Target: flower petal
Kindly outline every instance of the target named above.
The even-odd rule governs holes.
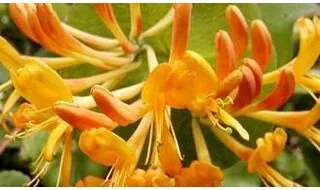
[[[70,126],[66,123],[65,122],[61,122],[54,128],[50,134],[46,143],[44,147],[44,156],[45,160],[49,162],[52,161],[54,156],[56,147],[58,142],[62,137],[65,132],[67,131]]]
[[[216,60],[216,66],[217,74],[220,80],[225,78],[227,75],[233,71],[236,65],[236,56],[233,43],[230,37],[227,32],[223,31],[220,31],[216,34],[215,39],[215,45],[217,57]]]
[[[293,73],[290,69],[286,69],[282,71],[282,72],[274,90],[261,100],[255,103],[249,105],[240,110],[235,114],[237,115],[241,115],[245,114],[249,112],[253,112],[263,110],[267,110],[276,109],[280,107],[287,102],[294,92],[295,86],[295,79]]]
[[[80,136],[79,141],[79,146],[82,152],[88,156],[88,157],[96,162],[105,166],[109,166],[114,165],[117,167],[121,167],[122,163],[126,162],[134,164],[136,162],[136,158],[133,149],[120,137],[115,134],[115,133],[104,128],[91,128],[93,129],[83,131]]]
[[[90,129],[91,128],[104,127],[110,130],[114,129],[117,125],[117,123],[116,123],[111,120],[106,116],[103,114],[79,107],[69,103],[58,101],[53,107],[53,108],[56,114],[71,125],[82,130]]]
[[[261,67],[263,70],[267,67],[270,62],[272,54],[272,40],[271,35],[263,21],[259,20],[253,20],[251,24],[252,44],[252,53],[253,57]]]
[[[248,38],[248,28],[247,23],[242,13],[238,7],[234,5],[229,5],[226,9],[226,14],[229,26],[231,33],[231,37],[235,47],[235,51],[237,60],[241,58],[246,49]]]
[[[38,43],[38,39],[37,38],[33,32],[29,23],[29,21],[27,18],[28,11],[25,9],[32,8],[30,7],[35,8],[35,7],[31,5],[31,7],[29,6],[25,6],[24,4],[10,3],[9,5],[9,9],[11,18],[19,29],[29,38]]]
[[[238,109],[243,107],[251,102],[254,97],[254,96],[256,89],[256,83],[254,74],[248,66],[243,65],[240,70],[244,73],[243,74],[242,80],[238,88],[238,91],[236,96],[234,100],[234,104],[232,106],[233,109]]]
[[[234,70],[234,71],[230,73],[227,77],[223,79],[223,81],[219,83],[219,88],[217,93],[217,97],[224,99],[226,97],[234,90],[238,87],[242,80],[243,74],[240,70]]]
[[[142,102],[138,102],[135,104],[129,105],[123,102],[118,99],[111,93],[106,89],[100,86],[95,86],[91,89],[91,93],[101,111],[114,121],[119,124],[125,126],[136,121],[142,117],[147,110],[146,105],[143,105]]]
[[[143,24],[141,12],[140,8],[140,4],[138,3],[130,3],[130,8],[131,24],[131,28],[129,36],[130,39],[133,39],[139,36],[143,30]]]
[[[119,41],[122,47],[125,52],[130,52],[134,51],[134,47],[130,41],[127,38],[119,26],[113,11],[112,4],[108,3],[97,3],[99,4],[95,4],[95,8],[98,14],[104,23],[107,27]]]
[[[173,61],[183,57],[187,47],[187,43],[189,35],[191,19],[192,4],[175,4],[174,7],[174,17],[172,31],[171,47],[169,63],[172,63]]]

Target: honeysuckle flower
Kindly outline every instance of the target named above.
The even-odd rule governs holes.
[[[175,184],[195,186],[218,186],[223,177],[221,171],[212,164],[209,154],[204,155],[206,147],[201,139],[201,131],[194,135],[196,142],[199,161],[193,162],[189,168],[182,168],[180,151],[170,121],[170,107],[178,109],[187,108],[198,117],[208,117],[213,124],[212,128],[218,127],[219,129],[230,133],[230,128],[224,128],[220,123],[230,126],[237,130],[244,139],[249,139],[249,135],[241,125],[232,115],[238,116],[247,114],[253,111],[268,109],[276,109],[289,99],[294,89],[294,79],[291,70],[284,70],[275,89],[260,101],[250,104],[252,100],[260,94],[261,87],[262,69],[266,67],[270,60],[272,47],[271,36],[262,21],[254,20],[251,25],[253,36],[252,42],[254,59],[243,59],[243,64],[236,70],[236,63],[244,53],[247,41],[247,31],[246,24],[243,17],[239,9],[234,6],[228,7],[226,12],[231,24],[232,38],[227,32],[219,31],[216,36],[217,60],[217,74],[205,60],[197,53],[190,51],[186,51],[191,12],[191,4],[176,4],[174,8],[174,17],[172,35],[172,43],[169,62],[163,63],[156,67],[150,65],[156,65],[153,56],[149,56],[149,70],[152,71],[146,81],[141,95],[142,99],[130,105],[121,101],[116,98],[104,88],[97,86],[92,88],[91,93],[101,111],[113,121],[121,126],[125,126],[136,121],[148,113],[153,115],[155,129],[151,128],[151,134],[155,133],[155,142],[150,144],[154,144],[153,151],[150,155],[150,147],[147,156],[147,161],[151,160],[151,167],[160,168],[168,175],[166,179],[170,181],[170,176],[180,182]],[[82,119],[90,120],[88,128],[96,127],[101,124],[88,118],[73,113],[70,108],[62,110],[66,116],[65,120],[72,125],[79,125],[80,129],[82,124],[75,124]],[[137,170],[129,177],[131,184],[141,185],[146,184],[145,173]],[[208,181],[194,171],[198,167],[206,169],[209,176],[216,180]],[[284,85],[290,87],[284,94]],[[112,125],[107,129],[113,129],[117,125]],[[283,92],[282,98],[277,97]],[[61,113],[58,109],[57,113],[62,116]],[[161,146],[156,145],[161,142]],[[193,183],[189,182],[193,178]]]
[[[271,167],[268,163],[276,159],[285,147],[287,136],[284,130],[280,128],[275,129],[275,131],[271,132],[267,132],[263,138],[259,138],[256,142],[257,146],[255,149],[250,148],[242,144],[224,132],[216,128],[212,128],[212,130],[221,141],[229,149],[238,157],[243,161],[247,162],[248,166],[248,172],[253,173],[257,173],[266,186],[272,185],[273,186],[285,186],[289,187],[296,186],[300,186],[300,185],[289,180],[284,177]]]
[[[150,75],[142,92],[142,97],[145,102],[152,102],[154,105],[161,97],[166,105],[177,109],[186,108],[201,117],[206,116],[210,119],[213,125],[218,127],[231,133],[231,128],[224,128],[221,124],[225,124],[237,130],[244,139],[249,139],[249,135],[239,122],[230,115],[250,104],[252,100],[260,94],[261,86],[262,69],[266,68],[270,61],[272,49],[272,42],[271,37],[265,25],[259,20],[254,20],[251,25],[253,54],[254,59],[243,59],[243,64],[236,69],[237,64],[244,53],[247,41],[247,25],[241,11],[235,6],[229,6],[226,12],[230,25],[232,37],[229,37],[228,33],[224,31],[219,31],[216,35],[217,62],[216,66],[217,70],[217,74],[205,60],[197,53],[190,51],[186,51],[189,26],[188,18],[183,16],[176,18],[182,20],[180,25],[173,23],[172,46],[169,62],[160,65]],[[276,98],[273,94],[273,96],[266,98],[265,104],[270,103]],[[283,104],[287,99],[283,97],[283,102],[278,102],[278,105],[268,105],[271,107],[277,107],[281,103]],[[282,83],[278,86],[283,87]],[[292,91],[289,91],[290,96]]]
[[[110,40],[99,37],[95,38],[95,36],[90,34],[88,35],[85,33],[66,25],[66,24],[61,23],[57,15],[54,11],[50,4],[10,4],[11,8],[10,9],[16,24],[20,28],[24,28],[23,32],[32,39],[36,39],[35,43],[38,43],[50,51],[68,57],[72,57],[105,69],[114,69],[120,66],[131,63],[134,60],[132,55],[121,57],[123,53],[115,48],[115,51],[110,50],[108,51],[104,51],[90,47],[89,45],[96,42],[103,44],[103,42],[108,44]],[[79,37],[85,42],[90,41],[88,45],[87,45],[76,38]],[[114,45],[113,41],[110,42]],[[24,31],[28,30],[28,32]]]
[[[260,111],[251,113],[247,116],[254,118],[271,123],[295,130],[299,134],[305,137],[316,147],[319,152],[320,150],[320,133],[319,129],[314,126],[319,119],[320,107],[318,100],[311,110],[303,111],[271,111],[265,110],[267,111]]]
[[[21,96],[30,103],[22,103],[12,117],[15,128],[22,131],[7,138],[23,138],[43,130],[49,131],[49,137],[34,165],[33,178],[29,184],[37,184],[55,158],[58,145],[62,141],[63,145],[57,185],[70,186],[72,155],[72,130],[81,129],[79,145],[82,152],[95,162],[110,168],[109,172],[104,179],[92,176],[88,176],[78,181],[76,186],[220,186],[224,176],[220,168],[213,164],[204,138],[197,120],[204,121],[225,145],[241,159],[248,163],[248,171],[259,175],[266,185],[283,186],[293,186],[298,185],[281,176],[267,164],[275,159],[284,148],[287,136],[283,129],[277,129],[272,133],[266,133],[264,138],[257,139],[257,149],[245,147],[230,136],[232,129],[236,130],[244,140],[249,140],[249,134],[235,118],[241,116],[251,117],[291,128],[305,136],[319,148],[319,130],[314,127],[319,110],[318,102],[311,111],[293,112],[283,112],[269,111],[279,108],[288,100],[294,91],[295,83],[300,83],[312,90],[317,89],[318,82],[313,75],[307,74],[319,53],[318,32],[318,20],[300,19],[301,47],[298,57],[284,67],[264,76],[264,83],[277,82],[273,90],[269,94],[254,101],[261,94],[263,71],[267,68],[272,56],[272,38],[265,24],[260,20],[253,20],[249,29],[247,22],[239,9],[232,5],[227,7],[226,12],[230,33],[220,30],[215,36],[216,60],[215,69],[198,53],[187,50],[192,4],[177,4],[155,25],[143,32],[142,27],[142,17],[139,4],[130,4],[131,31],[127,38],[118,24],[111,4],[96,4],[95,8],[100,18],[116,39],[100,37],[79,30],[60,21],[50,4],[10,4],[10,10],[13,20],[26,36],[50,51],[66,57],[53,58],[28,56],[21,55],[4,40],[0,37],[0,59],[11,74],[11,80],[0,86],[0,92],[9,88],[13,85],[15,89],[9,97],[5,105],[0,120],[6,114]],[[171,120],[171,108],[178,109],[187,109],[193,113],[192,130],[198,159],[192,161],[190,166],[183,167],[181,153]],[[168,61],[159,65],[154,50],[148,45],[142,45],[145,39],[158,33],[173,22],[170,55]],[[147,53],[149,72],[147,79],[138,84],[110,92],[126,73],[137,68],[140,64],[134,62],[137,54],[143,52]],[[85,63],[108,70],[108,72],[81,78],[62,79],[54,70]],[[140,123],[127,142],[111,130],[119,127],[125,127],[139,120]],[[147,152],[144,170],[138,165],[143,147],[147,142]],[[74,95],[92,87],[90,95],[81,97]],[[244,58],[250,40],[252,58]],[[131,104],[124,103],[141,92],[141,96]],[[89,110],[98,106],[102,113]],[[311,47],[315,47],[309,57],[306,53]],[[307,59],[308,65],[302,64]],[[298,119],[305,121],[294,122]]]
[[[24,138],[43,130],[49,130],[50,132],[47,142],[34,165],[34,179],[30,181],[29,185],[38,183],[40,177],[45,174],[54,158],[55,150],[60,139],[64,139],[64,146],[58,178],[61,178],[62,185],[69,185],[71,161],[71,135],[72,127],[66,123],[55,114],[52,109],[53,104],[57,101],[73,102],[81,105],[85,107],[95,107],[96,105],[92,103],[92,97],[74,97],[72,93],[78,92],[98,83],[105,82],[108,78],[114,80],[118,76],[123,74],[138,65],[133,64],[117,70],[85,78],[71,79],[64,80],[52,69],[46,64],[38,59],[24,59],[8,42],[1,38],[1,43],[3,48],[1,52],[1,60],[3,64],[10,72],[11,82],[7,82],[3,89],[12,83],[15,89],[6,103],[2,118],[5,115],[21,96],[31,104],[22,104],[13,116],[13,121],[16,128],[20,129],[20,132],[13,135],[7,135],[8,138]],[[117,94],[122,98],[132,98],[126,94],[126,91],[121,91]],[[139,93],[136,87],[133,93]],[[57,179],[57,186],[60,182],[60,179]],[[109,86],[106,82],[104,86]]]
[[[193,136],[195,144],[197,156],[198,160],[194,160],[189,167],[183,168],[179,174],[175,176],[175,181],[176,179],[177,186],[220,186],[224,176],[220,168],[212,164],[211,158],[203,135],[201,131],[200,127],[195,118],[192,121],[192,126]]]
[[[314,17],[313,20],[307,18],[301,17],[296,21],[296,25],[299,30],[300,36],[299,41],[300,39],[299,51],[296,57],[294,58],[281,68],[271,72],[264,75],[263,79],[263,83],[268,84],[272,83],[278,79],[281,71],[281,70],[287,68],[291,68],[293,71],[295,77],[296,83],[300,85],[309,91],[316,91],[316,92],[320,90],[319,81],[318,77],[312,73],[311,68],[315,63],[319,55],[320,51],[320,38],[319,34],[320,28],[319,30],[320,25],[318,17]]]

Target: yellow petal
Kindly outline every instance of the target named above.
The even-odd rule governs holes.
[[[13,84],[20,94],[23,97],[38,108],[51,107],[55,101],[62,100],[72,102],[72,96],[71,92],[58,74],[47,65],[37,60],[32,60],[30,59],[23,68],[20,69],[16,72],[12,70],[10,72]]]
[[[85,154],[91,159],[98,163],[103,165],[108,166],[118,163],[118,167],[121,163],[126,162],[134,164],[136,162],[136,158],[133,149],[121,138],[115,134],[115,133],[104,128],[94,128],[92,129],[83,131],[80,135],[79,144],[81,151]]]
[[[53,160],[53,157],[55,153],[57,144],[58,142],[69,127],[69,125],[63,122],[61,122],[54,128],[50,134],[46,143],[44,147],[44,158],[49,162]]]
[[[179,59],[183,57],[185,50],[186,52],[188,38],[189,36],[191,18],[192,4],[186,4],[188,3],[182,4],[175,4],[174,7],[174,18],[173,22],[172,35],[170,52],[170,56],[169,63],[171,63],[175,60]]]

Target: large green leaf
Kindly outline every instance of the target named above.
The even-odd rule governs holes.
[[[30,179],[29,177],[21,172],[13,170],[10,170],[6,171],[1,171],[0,174],[0,187],[20,187],[25,185]]]

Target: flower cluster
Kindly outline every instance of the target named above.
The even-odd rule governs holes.
[[[263,20],[252,20],[249,26],[241,11],[234,5],[228,6],[225,13],[230,31],[219,30],[215,35],[214,43],[216,52],[215,69],[197,52],[188,50],[188,39],[191,26],[192,4],[175,4],[161,20],[146,31],[143,30],[140,4],[130,4],[131,28],[129,37],[125,36],[117,21],[111,4],[96,4],[95,9],[100,18],[113,35],[112,39],[89,34],[72,27],[61,21],[50,4],[9,4],[11,16],[20,30],[34,42],[62,57],[37,57],[21,55],[4,39],[0,37],[0,60],[6,69],[10,70],[10,80],[0,86],[0,91],[15,88],[5,103],[0,117],[3,127],[9,131],[4,119],[11,115],[16,133],[6,135],[9,139],[25,138],[45,129],[50,133],[44,147],[34,165],[34,177],[28,185],[36,185],[59,154],[56,153],[59,143],[63,144],[57,185],[71,186],[70,179],[72,164],[72,136],[74,130],[80,130],[79,146],[82,152],[92,160],[102,165],[110,168],[104,179],[92,175],[78,181],[75,186],[221,186],[224,176],[222,170],[212,162],[200,125],[208,127],[217,138],[240,159],[246,162],[250,173],[256,173],[266,185],[281,186],[295,186],[300,185],[285,178],[271,167],[268,163],[276,159],[285,147],[287,135],[284,129],[278,128],[256,140],[256,148],[247,147],[232,136],[233,130],[237,132],[243,140],[250,140],[250,135],[237,118],[244,116],[276,124],[296,131],[307,138],[320,150],[320,130],[313,126],[319,119],[320,106],[319,99],[310,111],[275,111],[287,102],[294,92],[296,85],[301,85],[314,97],[313,91],[320,91],[320,79],[309,71],[320,54],[320,24],[318,19],[301,18],[296,21],[300,32],[300,48],[297,57],[284,66],[269,73],[264,73],[271,61],[273,49],[272,38]],[[192,132],[198,158],[188,166],[183,166],[183,158],[171,118],[171,109],[188,109],[192,114]],[[141,44],[142,39],[158,34],[172,23],[170,55],[166,62],[159,64],[152,46]],[[134,85],[111,91],[123,78],[128,73],[141,65],[138,55],[145,51],[148,60],[149,76],[143,81]],[[103,73],[87,77],[63,79],[55,70],[85,63],[104,69]],[[127,141],[117,135],[113,130],[119,127],[125,127],[136,122],[140,123]],[[8,114],[21,96],[26,100],[13,114]],[[273,89],[266,95],[261,94],[263,86],[274,83]],[[77,96],[81,91],[91,89],[89,96]],[[142,157],[142,152],[145,145],[147,149],[146,157]],[[139,95],[131,104],[125,102]],[[102,113],[93,110],[97,106]],[[144,166],[139,163],[144,158]]]

